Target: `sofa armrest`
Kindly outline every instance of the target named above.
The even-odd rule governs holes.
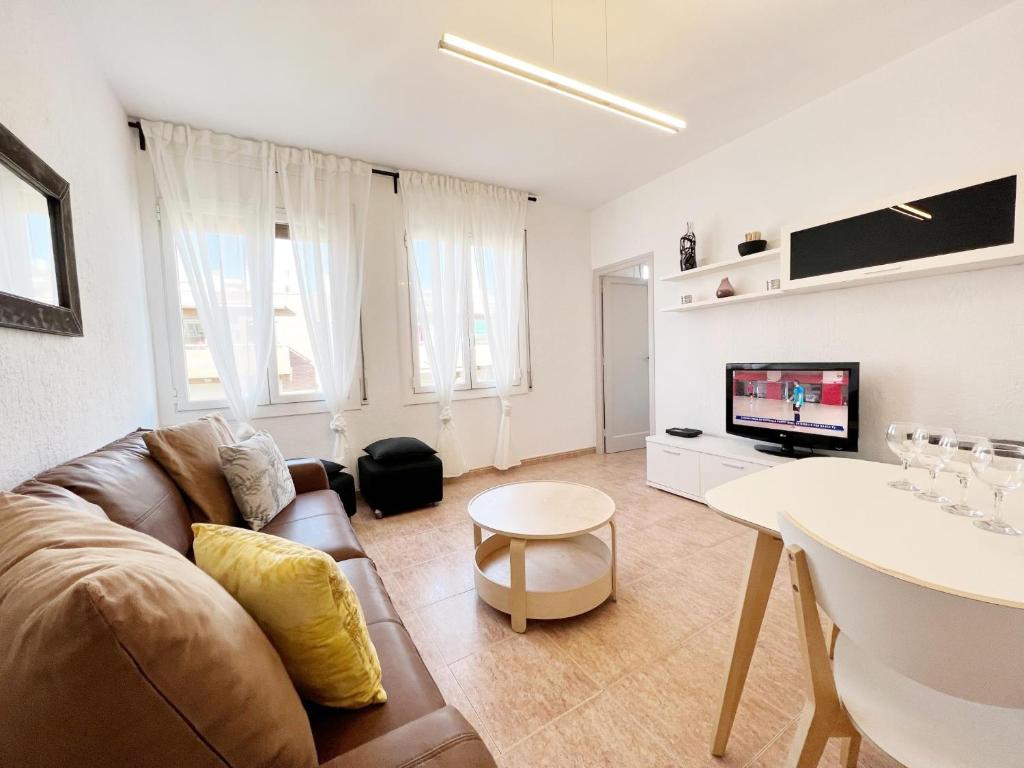
[[[408,723],[322,764],[321,768],[494,768],[496,763],[477,732],[454,707],[447,706]]]
[[[327,474],[319,460],[307,458],[287,459],[287,463],[297,494],[329,489]]]

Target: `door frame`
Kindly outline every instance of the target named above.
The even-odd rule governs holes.
[[[600,454],[605,453],[604,350],[602,277],[632,266],[648,265],[648,330],[649,404],[649,429],[653,436],[655,428],[655,355],[654,332],[654,251],[593,269],[593,287],[595,358],[596,451]]]

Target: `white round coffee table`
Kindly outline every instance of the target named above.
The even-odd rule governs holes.
[[[615,504],[607,494],[588,486],[569,482],[544,481],[515,483],[494,487],[475,496],[467,507],[474,526],[475,558],[475,587],[480,598],[496,609],[510,615],[512,629],[524,633],[527,619],[554,619],[575,616],[593,609],[610,597],[614,600],[616,589],[616,535],[614,521]],[[609,525],[611,533],[611,547],[590,532]],[[493,533],[486,540],[482,540],[482,529]]]

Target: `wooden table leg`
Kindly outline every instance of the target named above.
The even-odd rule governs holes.
[[[478,548],[482,542],[482,530],[478,525],[474,524],[473,528],[474,548]]]
[[[511,626],[514,631],[522,634],[526,629],[526,597],[525,574],[525,540],[512,538],[509,545],[510,580],[511,598]]]
[[[614,521],[610,519],[609,524],[611,535],[611,594],[610,596],[612,601],[617,601],[617,548],[616,529]]]
[[[780,538],[758,531],[740,600],[732,654],[725,675],[717,723],[712,737],[711,754],[720,757],[724,755],[770,595],[780,559],[783,544]]]

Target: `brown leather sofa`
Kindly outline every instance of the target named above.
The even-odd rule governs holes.
[[[422,766],[428,768],[495,766],[494,760],[473,728],[454,707],[447,706],[395,609],[372,561],[367,557],[336,494],[328,489],[326,472],[318,461],[301,459],[288,462],[299,494],[263,531],[321,549],[336,559],[358,596],[381,663],[388,702],[358,710],[346,710],[307,705],[307,714],[320,765],[332,768],[374,768]],[[35,496],[105,514],[111,521],[152,536],[191,560],[191,516],[186,497],[148,453],[139,430],[89,454],[43,472],[12,490],[19,494]],[[143,759],[139,764],[157,764]]]

